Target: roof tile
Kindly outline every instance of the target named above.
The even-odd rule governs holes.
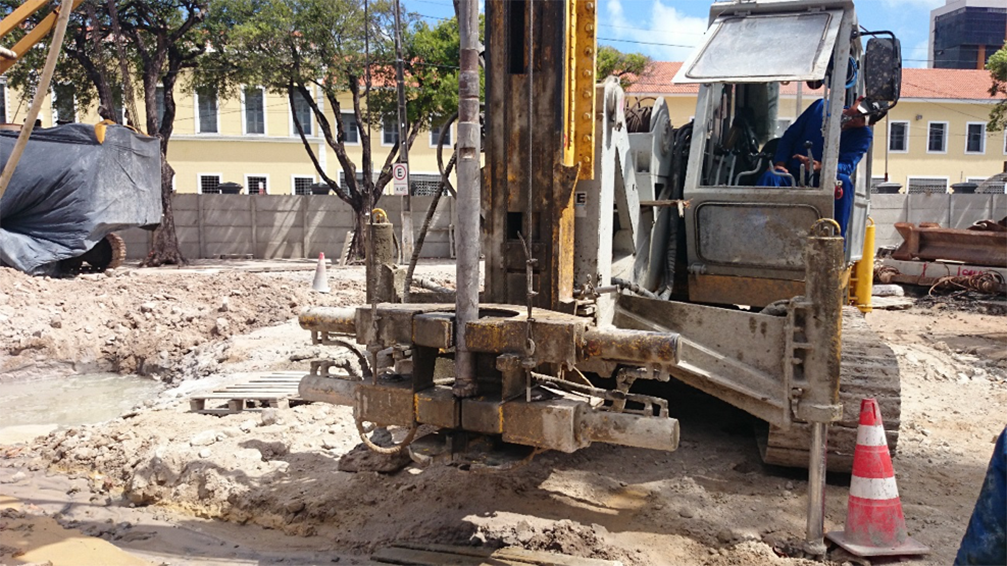
[[[907,68],[903,70],[901,97],[911,99],[944,99],[995,100],[989,93],[991,78],[987,70],[933,69]],[[631,85],[627,90],[628,94],[655,95],[695,94],[698,90],[698,84],[673,84],[672,80],[682,66],[683,62],[654,62],[649,72]],[[782,88],[782,94],[796,94],[796,84],[790,83]]]

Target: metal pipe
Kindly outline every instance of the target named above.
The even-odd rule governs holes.
[[[809,460],[808,500],[805,551],[816,556],[823,556],[826,552],[826,547],[824,541],[824,516],[827,445],[827,423],[812,423],[812,436]]]
[[[581,354],[585,359],[596,358],[644,363],[677,363],[678,355],[679,334],[670,332],[660,332],[607,328],[590,330],[584,333]]]
[[[356,308],[350,307],[313,307],[301,313],[299,317],[299,324],[303,329],[311,331],[331,332],[341,334],[356,335]]]
[[[400,0],[394,0],[394,12],[396,64],[397,92],[398,100],[399,161],[405,164],[407,169],[406,182],[407,190],[402,199],[401,223],[403,246],[403,257],[412,257],[414,238],[412,229],[411,206],[411,187],[408,170],[408,134],[402,51],[401,40]]]
[[[456,273],[456,381],[452,392],[459,397],[468,397],[476,394],[476,386],[474,358],[466,343],[465,329],[467,322],[478,320],[479,258],[481,243],[479,227],[480,199],[480,168],[479,83],[479,17],[478,0],[460,0],[459,5],[459,27],[461,45],[459,83],[458,163],[457,213],[458,217],[458,239]]]

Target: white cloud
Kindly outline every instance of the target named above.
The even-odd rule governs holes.
[[[924,8],[928,10],[931,10],[945,4],[945,0],[884,0],[885,7],[894,8]]]
[[[624,52],[638,52],[643,53],[658,61],[683,61],[700,42],[707,27],[707,18],[689,16],[659,0],[607,0],[605,8],[606,17],[600,17],[598,34],[600,38],[613,38],[625,41],[611,42],[613,46]]]

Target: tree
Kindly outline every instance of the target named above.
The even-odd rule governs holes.
[[[597,52],[596,65],[596,73],[600,81],[609,76],[615,76],[620,79],[620,84],[624,90],[642,77],[646,75],[652,62],[651,58],[639,53],[623,53],[610,46],[600,46]]]
[[[987,127],[989,131],[999,131],[1007,127],[1007,42],[1005,45],[988,59],[986,69],[990,71],[992,82],[989,92],[992,97],[1001,97],[1000,101],[991,109],[989,122]]]
[[[127,60],[126,70],[140,77],[146,120],[143,128],[150,135],[159,137],[162,157],[161,190],[163,209],[162,224],[155,230],[153,246],[144,263],[149,266],[184,263],[176,236],[171,202],[173,170],[166,158],[175,116],[174,88],[183,70],[194,67],[205,50],[205,42],[200,36],[200,25],[206,15],[208,0],[117,0],[111,7],[116,8],[117,22],[110,17],[109,3],[104,0],[85,0],[71,18],[56,74],[58,84],[74,86],[73,93],[78,106],[88,107],[97,99],[102,116],[122,124],[123,108],[132,105],[132,101],[124,100],[124,78],[118,61],[109,61],[119,50],[110,49],[110,43],[120,47]],[[7,74],[12,85],[32,93],[36,69],[40,68],[44,50],[34,50]],[[1,0],[8,11],[21,2]],[[112,32],[118,26],[120,34]],[[157,96],[160,87],[164,95]]]
[[[293,122],[308,155],[322,181],[355,211],[354,253],[360,254],[366,213],[377,203],[386,184],[391,180],[391,166],[400,152],[397,144],[391,147],[375,177],[371,152],[371,127],[380,130],[383,119],[395,119],[396,111],[392,12],[393,4],[386,0],[319,0],[214,0],[214,10],[208,23],[213,73],[199,73],[196,81],[232,95],[240,84],[260,85],[289,99],[292,109],[301,103],[309,107],[325,142],[336,156],[346,188],[341,188],[337,175],[331,177],[322,165],[296,111]],[[420,131],[440,117],[451,115],[457,109],[458,31],[453,19],[432,28],[421,22],[414,23],[404,35],[403,46],[406,71],[408,120],[407,145],[411,146]],[[346,149],[347,126],[340,117],[348,93],[362,153],[360,169]],[[322,94],[323,104],[314,97],[316,91]]]

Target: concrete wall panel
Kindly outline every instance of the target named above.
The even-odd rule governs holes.
[[[250,227],[252,224],[251,211],[246,208],[206,208],[203,212],[203,222],[204,230],[213,227]]]
[[[950,219],[947,227],[957,229],[965,229],[972,225],[976,220],[989,218],[992,212],[992,195],[974,194],[957,194],[950,197]]]
[[[937,223],[943,226],[948,226],[949,222],[950,206],[950,199],[951,195],[945,194],[912,194],[908,196],[908,219],[905,221],[915,224],[926,222]]]

